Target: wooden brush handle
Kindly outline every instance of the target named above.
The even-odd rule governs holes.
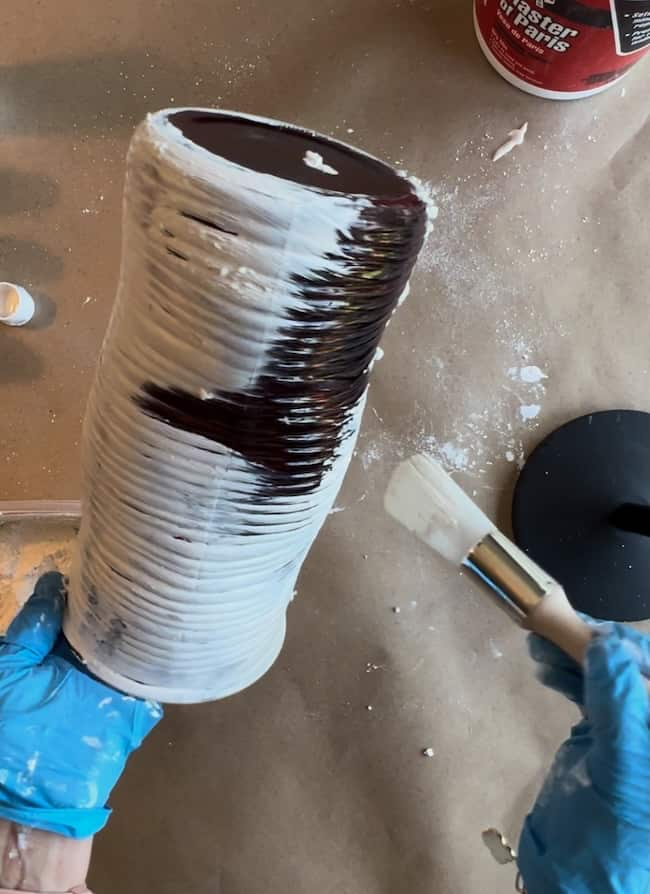
[[[525,627],[549,640],[580,664],[584,664],[586,650],[593,636],[593,628],[580,618],[570,604],[562,588],[558,585],[547,593],[539,603],[526,617]]]
[[[545,595],[538,605],[529,613],[524,624],[525,628],[542,636],[552,642],[581,665],[584,665],[585,653],[594,633],[594,628],[581,619],[570,604],[563,589],[558,585]],[[650,679],[646,679],[646,688],[650,696]]]

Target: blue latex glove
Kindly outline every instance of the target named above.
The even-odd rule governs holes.
[[[585,718],[572,729],[571,737],[562,745],[531,814],[527,817],[519,845],[519,866],[527,894],[649,894],[650,882],[650,707],[644,675],[650,672],[650,638],[618,624],[602,625],[588,649],[584,674],[579,666],[553,645],[535,636],[530,638],[531,655],[539,664],[539,675],[544,682],[582,706]]]
[[[105,825],[111,812],[104,806],[129,757],[162,716],[161,706],[122,695],[85,672],[60,634],[65,598],[63,579],[55,572],[41,577],[33,594],[0,640],[0,818],[74,838],[90,837]]]

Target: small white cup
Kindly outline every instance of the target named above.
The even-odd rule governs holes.
[[[21,286],[6,282],[0,282],[0,322],[10,326],[23,326],[31,320],[35,312],[35,303],[29,292]]]

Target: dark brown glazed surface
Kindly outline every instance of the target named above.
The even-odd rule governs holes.
[[[146,413],[178,429],[197,434],[233,450],[260,467],[260,490],[255,497],[309,493],[317,487],[335,455],[351,416],[367,385],[370,365],[387,322],[407,282],[423,240],[427,209],[408,182],[388,167],[347,150],[337,150],[339,157],[327,156],[345,172],[345,182],[354,194],[374,188],[383,195],[353,202],[355,221],[347,232],[336,231],[337,252],[314,256],[308,274],[288,273],[285,282],[276,284],[302,299],[301,310],[290,315],[266,354],[266,361],[251,390],[240,393],[220,391],[216,382],[208,400],[177,387],[144,382],[134,400]],[[285,129],[224,121],[218,116],[182,112],[171,117],[194,142],[248,167],[290,177],[309,170],[300,160],[306,148],[313,147],[314,140]],[[332,245],[331,232],[325,232],[323,244]],[[310,202],[310,192],[305,190],[304,203]]]

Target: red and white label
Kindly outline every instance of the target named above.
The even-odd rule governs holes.
[[[593,90],[619,78],[646,53],[650,45],[650,0],[475,0],[475,12],[479,31],[487,48],[496,60],[514,76],[539,89],[568,93]]]

